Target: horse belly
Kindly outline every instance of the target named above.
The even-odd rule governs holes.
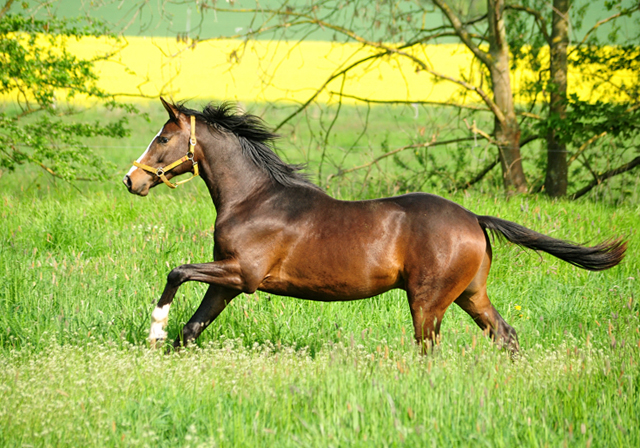
[[[355,300],[371,297],[402,285],[400,261],[386,251],[376,250],[375,244],[365,248],[347,244],[327,251],[325,240],[325,248],[301,250],[298,255],[292,254],[276,266],[263,281],[258,289],[276,294],[313,300],[328,301]]]

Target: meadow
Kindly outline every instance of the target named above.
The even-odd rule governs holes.
[[[215,212],[202,182],[193,182],[172,192],[160,185],[146,198],[131,196],[119,182],[130,161],[138,156],[166,118],[155,103],[149,107],[150,122],[133,120],[134,136],[122,142],[93,141],[94,150],[118,166],[109,182],[69,186],[28,168],[0,178],[0,446],[311,446],[640,446],[640,305],[638,301],[640,204],[636,182],[622,201],[598,192],[578,201],[552,201],[537,195],[505,197],[491,179],[475,190],[450,192],[423,190],[444,195],[475,212],[512,220],[554,237],[592,244],[613,236],[629,238],[629,248],[623,264],[603,273],[586,272],[553,258],[496,241],[488,292],[495,306],[520,335],[521,355],[514,360],[491,344],[463,311],[453,305],[444,317],[441,344],[424,357],[413,343],[411,320],[404,292],[396,290],[368,300],[334,304],[310,302],[260,293],[238,296],[192,347],[168,356],[146,344],[151,314],[169,271],[178,264],[211,261]],[[399,193],[393,174],[402,168],[390,159],[384,165],[392,179],[360,189],[361,178],[344,177],[328,191],[345,199]],[[169,317],[168,334],[174,338],[197,306],[206,287],[188,283],[180,288]],[[313,174],[319,159],[317,146],[294,143],[307,140],[302,127],[287,129],[279,150],[292,161],[307,161]],[[400,137],[386,131],[387,122],[374,114],[370,128],[392,147]],[[341,127],[342,148],[354,143],[359,135]],[[334,152],[326,156],[342,160],[345,154]]]

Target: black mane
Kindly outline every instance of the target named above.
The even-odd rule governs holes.
[[[201,112],[187,108],[181,103],[175,105],[179,112],[189,116],[193,115],[219,130],[225,130],[234,134],[238,137],[243,154],[247,157],[257,166],[267,173],[274,182],[287,187],[303,184],[312,185],[303,174],[298,172],[304,167],[302,165],[288,164],[281,160],[275,153],[272,148],[273,143],[279,136],[271,131],[267,125],[260,117],[247,113],[241,113],[234,104],[224,102],[217,105],[210,103]]]

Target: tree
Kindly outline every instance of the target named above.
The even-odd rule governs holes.
[[[550,50],[549,117],[553,120],[564,120],[566,116],[567,84],[567,53],[569,38],[569,16],[570,0],[554,0],[552,11],[552,31],[548,43]],[[558,138],[557,131],[550,126],[546,136],[547,148],[547,167],[545,181],[545,188],[548,195],[554,197],[565,196],[567,192],[568,181],[567,150],[565,142]]]
[[[47,13],[48,3],[37,4],[31,9],[27,3],[15,4],[13,0],[7,0],[0,11],[0,97],[5,98],[4,111],[0,112],[0,175],[26,163],[38,166],[54,177],[68,181],[106,178],[113,166],[92,152],[83,142],[87,137],[102,136],[121,138],[128,135],[126,115],[112,122],[97,121],[90,123],[75,120],[77,110],[66,101],[80,99],[102,103],[109,109],[119,108],[132,113],[136,108],[118,102],[112,94],[102,91],[96,84],[98,76],[94,71],[95,60],[86,60],[75,57],[67,51],[67,40],[90,36],[103,36],[111,34],[102,22],[85,19],[59,19]]]
[[[366,49],[366,55],[336,72],[295,112],[281,123],[278,127],[303,110],[334,80],[345,77],[348,72],[370,61],[391,56],[409,59],[416,65],[416,69],[428,76],[456,84],[485,104],[486,110],[494,115],[494,129],[493,136],[478,130],[478,134],[487,138],[498,147],[505,189],[524,192],[528,189],[520,153],[520,134],[509,76],[509,50],[505,29],[503,0],[489,0],[487,4],[491,14],[484,13],[476,17],[461,19],[461,14],[443,0],[434,0],[434,4],[444,13],[450,23],[430,29],[423,28],[418,21],[412,22],[412,14],[434,14],[426,4],[402,4],[398,2],[337,2],[333,0],[326,0],[307,5],[283,3],[274,9],[259,7],[253,9],[231,8],[220,8],[215,4],[201,3],[201,9],[214,9],[218,12],[254,13],[255,17],[249,32],[240,37],[248,39],[261,35],[272,35],[279,31],[294,39],[296,31],[305,38],[319,29],[331,30],[335,36],[341,35],[345,41],[354,41],[362,44]],[[441,73],[427,60],[414,50],[428,42],[454,36],[461,40],[485,67],[471,79],[457,78]],[[484,33],[471,32],[467,29],[483,21],[488,23]],[[466,106],[453,100],[445,105],[465,108]],[[487,92],[483,87],[485,77],[489,80],[491,92]],[[484,50],[482,44],[489,42],[488,52]],[[366,17],[360,21],[354,17]]]
[[[503,0],[487,0],[487,18],[488,22],[487,35],[489,43],[489,52],[484,52],[478,44],[474,42],[471,35],[458,16],[444,0],[433,0],[446,16],[457,35],[462,41],[485,66],[490,74],[491,86],[493,93],[492,101],[485,100],[494,115],[494,138],[498,147],[505,189],[520,192],[527,192],[527,183],[522,166],[522,158],[520,152],[520,130],[515,111],[515,107],[512,89],[509,59],[509,45],[506,35]]]
[[[513,47],[522,47],[526,41],[531,51],[518,51],[515,56],[521,64],[537,67],[538,74],[537,81],[529,87],[532,98],[541,93],[549,95],[546,103],[547,117],[536,124],[547,144],[546,170],[544,188],[549,196],[558,197],[567,195],[569,180],[569,166],[577,159],[584,156],[584,151],[593,143],[606,135],[612,138],[624,137],[631,144],[640,125],[637,115],[638,91],[640,87],[640,78],[629,79],[620,86],[610,81],[619,73],[626,71],[637,74],[638,34],[621,46],[615,45],[620,28],[614,23],[618,18],[630,16],[640,10],[640,3],[608,1],[605,5],[609,15],[599,20],[585,32],[582,40],[574,48],[569,49],[569,29],[580,30],[588,4],[576,8],[572,0],[555,0],[550,7],[535,7],[527,0],[520,3],[510,3],[507,8],[514,11],[510,39]],[[608,99],[596,96],[587,100],[579,99],[577,95],[567,96],[567,81],[570,74],[582,76],[582,80],[596,86],[607,84]],[[633,169],[638,164],[636,158],[599,174],[592,167],[595,163],[584,160],[584,166],[595,179],[571,197],[580,197],[603,180]],[[613,25],[606,39],[608,45],[604,45],[597,37],[597,29],[608,23]],[[549,49],[548,75],[546,65],[540,65],[540,51],[543,47]],[[608,154],[607,163],[613,163],[615,154]],[[534,39],[522,39],[532,34],[536,35]],[[571,147],[577,149],[569,156]]]
[[[329,91],[339,99],[336,115],[324,129],[326,146],[340,110],[341,98],[350,98],[370,104],[380,102],[406,104],[408,100],[382,101],[372,98],[357,98],[344,88],[347,75],[371,62],[400,58],[410,61],[423,76],[459,86],[464,91],[447,101],[411,101],[417,103],[453,107],[471,114],[492,114],[494,131],[488,132],[466,122],[473,138],[482,137],[497,148],[505,190],[519,192],[544,190],[552,196],[563,196],[567,193],[569,170],[583,183],[585,176],[591,176],[596,183],[635,166],[633,162],[610,152],[594,161],[584,148],[594,143],[603,132],[608,136],[635,135],[637,103],[635,88],[628,85],[616,87],[625,105],[605,98],[580,99],[567,93],[567,82],[570,71],[577,72],[593,83],[599,76],[604,84],[619,69],[634,70],[634,59],[621,57],[636,50],[637,40],[625,46],[606,47],[596,40],[596,29],[602,25],[638,11],[637,3],[625,8],[622,0],[605,1],[605,5],[616,13],[599,21],[576,47],[569,49],[570,29],[579,29],[585,8],[572,8],[571,0],[555,0],[554,6],[531,1],[494,0],[463,2],[456,0],[435,0],[419,2],[353,0],[349,1],[325,0],[309,3],[273,1],[266,6],[259,4],[252,8],[229,6],[207,1],[196,3],[203,14],[214,9],[217,16],[231,13],[251,16],[250,25],[231,37],[241,40],[238,49],[229,58],[238,62],[248,41],[261,37],[301,41],[322,33],[342,42],[354,42],[361,45],[362,51],[353,54],[293,112],[278,125],[277,130],[307,108],[324,92]],[[444,73],[421,51],[425,44],[447,41],[462,42],[474,58],[469,70],[456,76]],[[468,137],[459,137],[445,141],[435,138],[410,144],[394,149],[388,148],[369,163],[346,169],[339,168],[335,176],[361,169],[369,171],[381,158],[394,157],[404,151],[466,141]],[[522,147],[543,137],[546,141],[546,160],[538,165],[542,175],[534,173],[527,182],[522,162]],[[534,72],[534,79],[527,88],[514,92],[510,79],[512,70],[525,62]],[[496,166],[495,159],[490,161],[468,180],[458,179],[450,184],[454,188],[475,183]],[[615,121],[607,121],[602,113],[606,108],[609,113],[617,113]],[[514,99],[516,93],[520,98],[529,96],[529,102],[518,105]],[[318,170],[320,180],[324,155],[324,150]],[[621,162],[619,166],[609,166],[614,163],[613,155]],[[596,65],[598,73],[585,74]],[[548,49],[552,57],[545,59],[544,49]],[[578,160],[582,167],[570,167]]]

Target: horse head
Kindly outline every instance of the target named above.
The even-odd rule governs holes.
[[[193,177],[174,184],[170,182],[170,178],[192,171],[196,177],[198,173],[197,163],[194,159],[194,153],[196,144],[195,131],[195,116],[190,117],[180,112],[176,106],[160,98],[169,115],[169,119],[150,143],[142,155],[134,162],[132,167],[124,177],[123,182],[130,192],[142,196],[146,196],[151,188],[163,182],[171,188],[192,179]]]

